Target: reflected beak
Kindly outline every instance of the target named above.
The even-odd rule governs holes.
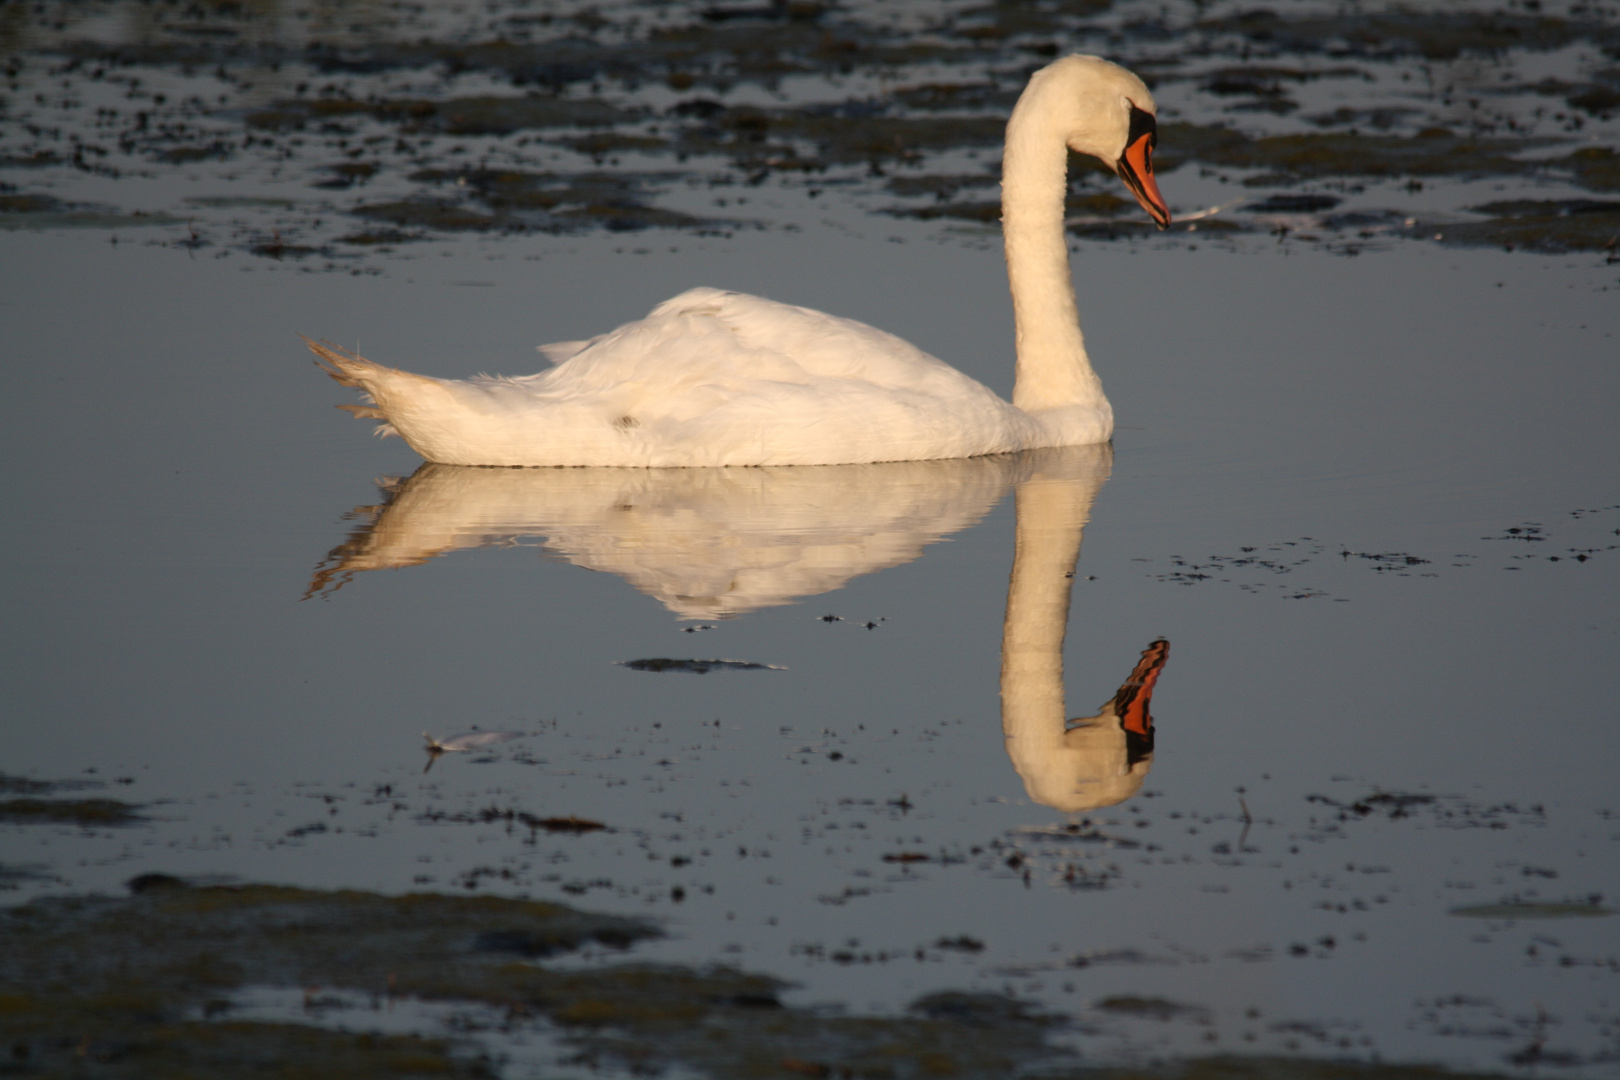
[[[1167,660],[1169,643],[1162,638],[1149,644],[1131,674],[1120,688],[1113,703],[1124,729],[1142,736],[1151,736],[1154,727],[1150,710],[1153,691]]]
[[[1119,176],[1162,230],[1171,223],[1171,214],[1159,191],[1153,174],[1152,153],[1157,138],[1151,122],[1145,131],[1137,132],[1137,125],[1133,123],[1132,138],[1115,167]]]

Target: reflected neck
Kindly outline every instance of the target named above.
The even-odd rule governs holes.
[[[1058,480],[1036,477],[1020,485],[1016,492],[1016,545],[1004,627],[1001,674],[1002,716],[1007,752],[1033,798],[1052,806],[1067,796],[1070,784],[1063,766],[1066,724],[1063,653],[1075,568],[1090,507],[1101,480]]]

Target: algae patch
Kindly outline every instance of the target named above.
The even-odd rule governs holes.
[[[1463,917],[1496,920],[1584,918],[1601,917],[1616,914],[1613,910],[1595,902],[1581,903],[1555,902],[1532,902],[1528,901],[1458,907],[1451,909],[1450,914]]]
[[[718,1077],[808,1075],[1003,1077],[1064,1056],[1045,1037],[1057,1020],[1000,995],[942,993],[922,998],[901,1018],[862,1018],[782,1006],[778,980],[728,969],[629,964],[557,970],[533,961],[595,943],[623,948],[658,931],[648,923],[527,900],[419,894],[397,896],[259,885],[199,887],[160,873],[132,879],[130,897],[48,898],[0,911],[0,1031],[21,1071],[110,1077],[146,1075],[236,1076],[268,1067],[319,1074],[492,1076],[492,1063],[467,1040],[338,1032],[298,1023],[248,1023],[232,1018],[232,996],[254,987],[302,988],[315,1001],[323,989],[367,995],[375,1003],[405,998],[493,1007],[505,1014],[509,1028],[543,1020],[559,1030],[583,1061],[653,1073],[678,1068]]]
[[[453,1051],[450,1041],[416,1036],[354,1035],[290,1023],[244,1023],[231,1020],[229,995],[250,985],[342,987],[378,996],[465,1000],[503,1005],[546,1000],[533,979],[546,977],[486,943],[517,936],[538,952],[567,950],[597,941],[628,942],[658,932],[645,922],[579,912],[561,905],[484,897],[413,895],[390,897],[351,891],[328,892],[271,886],[193,887],[167,875],[147,874],[133,880],[129,898],[45,898],[0,913],[0,1036],[24,1071],[50,1074],[71,1066],[78,1076],[170,1075],[237,1076],[269,1066],[316,1075],[396,1076],[423,1073],[453,1076],[493,1076],[488,1064]]]
[[[41,797],[52,793],[105,787],[100,781],[70,780],[48,781],[0,774],[0,794],[18,796],[0,800],[0,824],[67,824],[90,828],[130,825],[144,821],[138,806],[109,798],[85,798],[69,799]]]
[[[1620,247],[1620,201],[1587,199],[1541,200],[1520,199],[1495,202],[1472,208],[1475,212],[1491,216],[1488,221],[1447,224],[1433,228],[1435,238],[1449,244],[1492,245],[1553,253],[1583,250],[1615,250]]]
[[[109,23],[95,6],[48,0],[14,19],[2,170],[27,170],[37,193],[0,186],[0,229],[189,224],[192,236],[169,243],[188,252],[214,245],[330,271],[436,234],[672,230],[710,236],[774,222],[714,219],[691,209],[701,189],[765,185],[808,202],[836,187],[864,213],[885,209],[860,202],[882,185],[903,198],[933,195],[936,204],[887,208],[897,216],[991,225],[1000,215],[993,200],[954,201],[955,187],[992,185],[1007,114],[1032,67],[1071,49],[1126,59],[1169,103],[1160,127],[1159,171],[1195,162],[1200,176],[1262,187],[1331,183],[1352,196],[1365,185],[1418,192],[1425,178],[1510,180],[1522,193],[1562,183],[1593,193],[1620,190],[1612,133],[1620,105],[1620,32],[1595,9],[1576,4],[1568,13],[1381,10],[1301,14],[1108,0],[999,0],[962,6],[926,4],[891,18],[878,4],[622,5],[542,13],[502,1],[470,8],[385,4],[386,18],[348,0],[296,32],[238,4],[192,6],[183,18]],[[1367,208],[1310,223],[1317,232],[1342,233],[1345,255],[1376,238],[1491,244],[1547,253],[1608,248],[1596,223],[1535,215],[1461,224],[1392,190],[1396,209]],[[185,217],[127,214],[67,198],[105,198],[106,180],[163,179],[186,203]],[[1085,239],[1139,239],[1158,235],[1127,206],[1079,209],[1070,232]],[[296,180],[320,194],[240,220],[253,197],[218,194],[226,184]],[[1250,229],[1179,204],[1171,244]],[[752,203],[766,219],[780,201],[728,193],[709,196],[715,207]],[[986,174],[956,186],[945,174],[983,155]],[[332,226],[353,214],[376,224],[354,232]],[[1166,195],[1184,201],[1196,185],[1175,183]],[[657,158],[670,162],[667,174],[644,171]]]
[[[27,824],[72,824],[87,828],[128,825],[144,820],[135,806],[113,799],[89,799],[63,800],[20,798],[0,801],[0,823]]]
[[[0,195],[0,230],[72,228],[121,228],[178,224],[182,219],[164,214],[124,213],[110,208],[87,204],[65,202],[49,195],[8,193]]]

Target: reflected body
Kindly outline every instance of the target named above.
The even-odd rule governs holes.
[[[358,510],[366,521],[332,552],[311,583],[310,593],[339,588],[358,571],[414,565],[457,549],[518,544],[525,538],[545,537],[545,548],[579,566],[616,573],[684,619],[721,619],[835,590],[855,577],[915,560],[925,546],[979,521],[1032,466],[1024,456],[1005,455],[987,458],[818,468],[647,470],[599,469],[484,469],[426,464],[408,479],[389,486],[385,504]]]
[[[814,468],[649,470],[595,469],[484,469],[426,464],[408,479],[387,484],[385,504],[357,509],[364,522],[327,556],[305,595],[334,592],[360,572],[416,565],[460,549],[521,545],[526,538],[544,537],[544,547],[578,566],[617,574],[685,619],[721,619],[835,590],[861,575],[911,562],[931,543],[980,521],[1012,488],[1016,491],[1016,546],[1004,626],[1001,675],[1002,716],[1007,752],[1033,800],[1063,811],[1079,811],[1116,803],[1136,794],[1151,766],[1154,736],[1150,702],[1169,650],[1165,640],[1153,642],[1117,693],[1093,717],[1066,720],[1063,656],[1074,571],[1092,502],[1109,474],[1113,454],[1109,446],[1086,446],[984,458]]]
[[[1008,121],[1003,162],[1003,226],[1016,329],[1016,378],[1011,403],[913,344],[859,322],[739,293],[699,287],[666,301],[644,318],[589,340],[540,347],[555,368],[532,376],[443,380],[394,369],[306,339],[333,379],[364,392],[370,405],[344,407],[358,417],[381,421],[380,434],[398,434],[429,461],[461,465],[682,467],[834,464],[958,458],[1107,442],[1113,431],[1113,413],[1086,353],[1078,321],[1064,228],[1068,152],[1086,153],[1113,168],[1162,228],[1170,220],[1151,168],[1156,135],[1153,97],[1137,76],[1097,57],[1069,56],[1035,72]]]

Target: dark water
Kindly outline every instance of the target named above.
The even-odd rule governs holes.
[[[428,470],[398,441],[376,441],[331,405],[351,400],[303,361],[299,332],[435,375],[535,369],[534,344],[594,334],[695,283],[742,289],[874,322],[1007,391],[1011,332],[1000,253],[985,225],[875,215],[882,179],[811,197],[798,174],[744,189],[763,228],[459,232],[339,259],[330,204],[268,208],[326,252],[278,258],[248,249],[262,235],[184,197],[309,188],[237,157],[113,178],[62,165],[5,171],[13,188],[172,215],[171,225],[19,229],[0,235],[7,365],[7,775],[97,781],[148,816],[136,827],[0,824],[0,863],[34,869],[10,896],[105,891],[144,871],[326,886],[529,895],[663,920],[670,936],[634,948],[644,960],[729,964],[794,980],[793,1001],[887,1012],[938,988],[1005,991],[1077,1019],[1069,1038],[1093,1062],[1223,1049],[1424,1061],[1516,1073],[1601,1077],[1615,1062],[1617,945],[1615,843],[1616,568],[1620,561],[1615,274],[1602,250],[1556,254],[1464,248],[1305,222],[1281,239],[1257,224],[1218,242],[1077,238],[1076,280],[1087,340],[1121,422],[1111,455],[830,469],[631,474],[591,470]],[[1112,698],[1151,641],[1171,643],[1152,701],[1156,740],[1134,798],[1089,808],[1043,805],[1008,755],[1002,720],[1033,698],[1002,673],[1009,585],[1062,565],[1086,520],[1061,655],[1070,718]],[[1536,72],[1561,55],[1565,82],[1601,86],[1598,33],[1490,62]],[[1565,179],[1500,175],[1439,180],[1445,198],[1569,197]],[[1219,204],[1221,179],[1190,164],[1161,178],[1177,208]],[[475,729],[525,731],[525,738],[428,762],[421,741]],[[1401,178],[1360,180],[1363,199],[1440,199]],[[716,213],[714,191],[675,181],[657,204]],[[1485,61],[1391,56],[1343,60],[1380,72]],[[583,832],[511,828],[506,812],[606,824]],[[765,669],[637,671],[647,659],[747,662]],[[33,147],[12,95],[6,149]],[[1293,112],[1232,113],[1258,136]],[[28,87],[46,87],[44,54],[26,53]],[[740,159],[720,155],[678,168],[732,171]],[[156,62],[143,78],[202,79]],[[1098,757],[1068,760],[1083,789]],[[770,97],[742,77],[732,95]]]

